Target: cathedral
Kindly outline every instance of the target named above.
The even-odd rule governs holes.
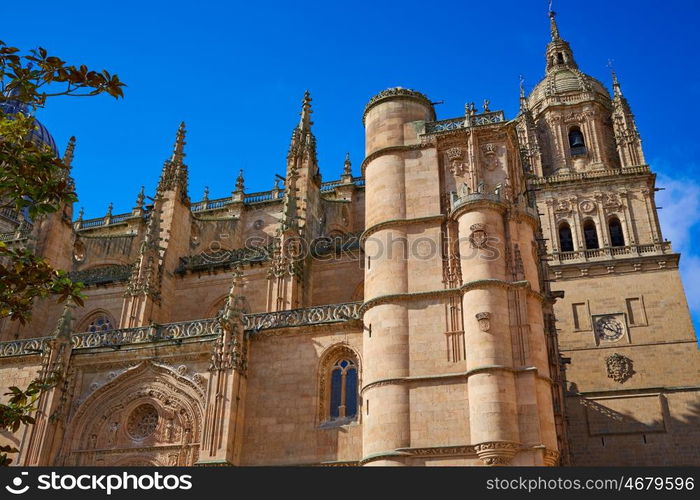
[[[700,356],[678,268],[680,256],[662,236],[655,201],[655,175],[646,163],[634,116],[614,73],[611,90],[580,70],[550,11],[551,39],[546,47],[543,79],[527,94],[521,84],[518,116],[468,103],[462,116],[438,120],[432,101],[419,91],[395,86],[370,98],[361,117],[365,131],[365,157],[355,172],[348,156],[340,180],[323,181],[318,167],[310,95],[304,94],[299,122],[293,129],[284,172],[270,191],[247,193],[242,171],[229,198],[190,200],[185,125],[181,124],[152,197],[142,189],[130,211],[87,220],[68,205],[36,221],[6,208],[0,214],[0,240],[9,246],[30,248],[86,286],[84,307],[51,299],[36,301],[30,324],[0,318],[0,378],[3,386],[25,387],[34,379],[60,374],[59,382],[39,396],[35,424],[0,433],[0,443],[18,447],[17,465],[194,466],[296,465],[301,466],[477,465],[506,466],[700,465]],[[39,123],[33,137],[57,151],[49,132]],[[70,165],[75,144],[72,139],[62,157]]]

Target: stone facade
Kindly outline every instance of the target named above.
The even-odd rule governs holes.
[[[86,221],[69,206],[32,224],[11,213],[2,214],[3,241],[31,248],[88,285],[83,309],[38,301],[30,325],[0,319],[0,371],[4,385],[24,386],[34,378],[60,374],[60,383],[40,397],[36,424],[0,438],[19,447],[18,465],[658,465],[697,464],[700,365],[695,337],[678,271],[679,256],[662,238],[654,201],[654,175],[646,164],[631,110],[615,77],[612,97],[601,83],[580,71],[551,14],[552,39],[546,50],[546,75],[527,97],[521,89],[520,113],[511,120],[485,102],[481,112],[470,102],[461,117],[437,121],[431,100],[417,91],[393,87],[374,96],[365,107],[366,148],[360,176],[354,178],[349,157],[340,180],[322,183],[317,163],[310,94],[304,96],[299,124],[293,129],[285,173],[270,192],[246,193],[242,172],[227,199],[190,201],[183,123],[152,199],[141,191],[131,212]]]

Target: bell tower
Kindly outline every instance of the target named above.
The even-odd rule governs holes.
[[[561,353],[568,360],[566,404],[573,465],[681,465],[683,461],[662,450],[667,443],[682,439],[683,430],[672,409],[685,407],[699,392],[679,389],[695,385],[698,371],[684,370],[682,366],[698,366],[699,358],[695,336],[678,268],[680,256],[662,236],[655,199],[656,176],[645,162],[638,131],[628,102],[614,73],[612,98],[602,83],[578,70],[570,45],[561,38],[554,12],[550,12],[551,39],[546,48],[545,76],[522,102],[518,128],[523,150],[531,165],[530,189],[535,192],[547,249],[548,273],[551,289],[565,295],[554,307]]]

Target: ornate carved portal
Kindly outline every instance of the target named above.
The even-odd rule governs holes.
[[[109,465],[132,466],[140,465],[171,466],[190,466],[197,460],[203,413],[204,390],[201,386],[170,367],[147,361],[128,369],[91,394],[87,398],[68,419],[66,437],[58,462],[65,465]]]

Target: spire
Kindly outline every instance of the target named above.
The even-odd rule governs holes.
[[[163,167],[156,194],[162,193],[168,190],[179,189],[182,201],[187,201],[188,172],[187,167],[184,163],[184,159],[185,155],[184,151],[186,130],[184,120],[179,126],[176,136],[171,157],[165,161]]]
[[[62,160],[65,166],[70,168],[71,166],[74,155],[74,151],[76,142],[75,136],[71,136],[69,140],[66,148],[64,153],[63,160]]]
[[[547,46],[546,55],[546,71],[558,70],[564,68],[577,69],[578,67],[574,59],[572,50],[567,42],[561,38],[555,17],[556,13],[551,8],[551,1],[548,14],[550,19],[550,28],[551,40]]]
[[[311,120],[311,114],[313,111],[311,108],[311,103],[312,99],[308,90],[306,90],[302,102],[302,109],[300,114],[301,116],[299,126],[298,128],[303,131],[310,130],[310,128],[313,123]]]
[[[525,80],[523,75],[521,74],[519,78],[519,93],[520,107],[520,111],[523,112],[527,110],[528,108],[524,84]]]
[[[180,125],[176,134],[176,138],[171,159],[172,164],[181,165],[183,161],[185,155],[184,151],[186,130],[184,120],[180,124]]]
[[[556,23],[556,13],[551,8],[551,2],[550,0],[549,10],[548,14],[550,19],[550,31],[552,40],[559,40],[560,36],[557,24]]]

